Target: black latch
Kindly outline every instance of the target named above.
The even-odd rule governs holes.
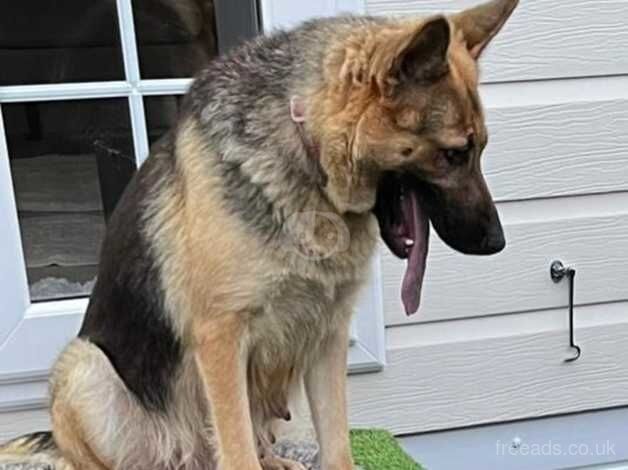
[[[554,282],[557,283],[561,282],[567,276],[569,280],[569,313],[570,335],[570,347],[576,352],[575,356],[565,360],[565,362],[573,362],[579,359],[582,354],[581,348],[575,343],[574,320],[574,294],[576,269],[569,267],[565,267],[561,261],[554,261],[551,265],[551,277]]]

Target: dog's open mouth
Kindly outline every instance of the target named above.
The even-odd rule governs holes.
[[[407,266],[402,285],[401,296],[407,315],[411,315],[417,312],[420,306],[422,286],[425,272],[429,241],[429,218],[423,204],[420,190],[421,184],[418,179],[410,175],[394,173],[387,173],[383,177],[378,189],[377,200],[374,212],[379,222],[380,229],[383,240],[394,254],[401,259],[407,259]]]

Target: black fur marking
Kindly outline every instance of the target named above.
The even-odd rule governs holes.
[[[35,432],[23,438],[24,440],[22,443],[23,445],[28,447],[32,453],[37,453],[44,452],[56,449],[56,444],[54,440],[51,432]]]
[[[106,237],[102,248],[99,274],[79,336],[88,339],[104,352],[126,385],[136,396],[145,408],[154,411],[164,411],[168,404],[173,385],[182,355],[182,346],[167,318],[163,306],[163,293],[160,283],[159,272],[142,232],[142,213],[141,202],[156,182],[156,178],[173,170],[163,165],[172,165],[171,159],[154,157],[148,160],[128,186],[108,224]]]
[[[274,219],[274,212],[273,205],[264,194],[261,186],[253,183],[242,171],[238,164],[222,162],[219,164],[225,187],[224,195],[225,200],[229,207],[259,233],[263,236],[269,239],[280,229],[280,225]]]
[[[249,149],[263,149],[268,153],[275,153],[278,160],[293,161],[296,156],[284,154],[280,145],[276,145],[268,135],[278,123],[269,124],[267,103],[285,103],[285,120],[289,119],[289,101],[287,84],[292,78],[295,62],[301,59],[291,33],[279,32],[271,36],[259,38],[234,50],[229,54],[215,59],[196,79],[186,97],[183,107],[184,113],[193,116],[200,125],[205,138],[220,152],[220,142],[235,142]],[[231,211],[239,216],[249,227],[267,241],[281,233],[284,215],[265,194],[263,184],[252,182],[250,178],[241,168],[242,161],[224,160],[220,155],[213,163],[219,170],[224,182],[224,200]],[[320,171],[309,162],[304,162],[303,173],[310,172],[320,181]],[[210,103],[220,103],[208,117],[205,112]],[[308,179],[306,174],[295,175],[295,181]]]

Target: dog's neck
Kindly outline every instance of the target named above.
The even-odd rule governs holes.
[[[305,128],[306,114],[305,104],[302,98],[298,96],[293,96],[290,101],[290,116],[295,125],[298,134],[301,140],[304,149],[310,162],[320,166],[320,145],[312,136],[308,134]]]
[[[320,145],[311,137],[307,135],[305,128],[304,123],[300,122],[295,122],[295,126],[299,135],[308,158],[314,163],[318,164],[320,161]]]

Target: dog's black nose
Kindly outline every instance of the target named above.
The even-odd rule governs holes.
[[[482,242],[482,252],[487,255],[494,254],[501,252],[506,246],[506,242],[503,230],[501,224],[496,224],[487,234],[484,238]]]

